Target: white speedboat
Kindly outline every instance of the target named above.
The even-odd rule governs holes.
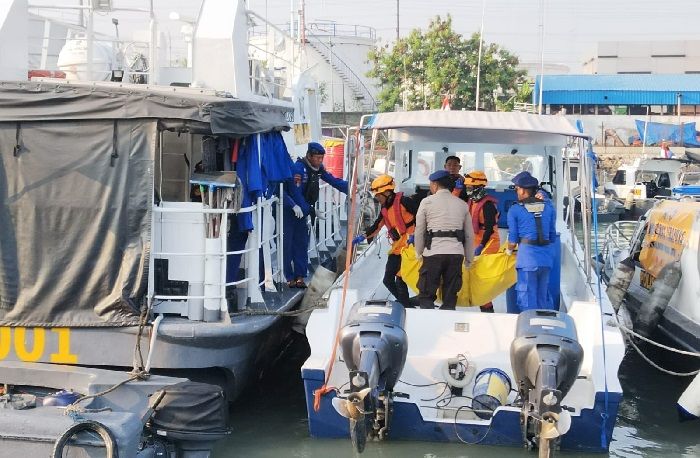
[[[636,223],[618,224],[609,228],[603,253],[605,276],[609,279],[607,292],[614,306],[621,307],[627,312],[635,331],[647,337],[651,336],[657,329],[684,350],[700,352],[700,305],[697,300],[700,290],[700,271],[698,245],[700,238],[700,202],[686,197],[661,201]]]
[[[693,160],[682,159],[649,158],[645,159],[636,159],[633,164],[621,166],[615,173],[610,182],[604,183],[604,192],[607,197],[617,199],[625,203],[625,207],[630,211],[629,219],[640,217],[656,203],[658,199],[671,196],[674,188],[684,185],[696,184],[700,175],[695,169],[688,166]]]
[[[560,259],[553,271],[551,289],[560,311],[540,310],[517,314],[504,313],[514,305],[510,291],[494,299],[495,314],[478,313],[478,307],[459,308],[455,311],[406,309],[394,302],[381,282],[388,246],[381,236],[352,261],[351,267],[328,292],[328,309],[313,311],[306,330],[312,353],[302,367],[311,436],[327,438],[351,437],[357,451],[363,450],[367,436],[387,440],[449,441],[478,444],[539,447],[541,455],[555,448],[583,451],[607,451],[622,393],[617,374],[625,350],[621,331],[608,323],[614,311],[600,287],[587,255],[589,240],[581,247],[576,239],[572,207],[564,214],[563,198],[568,184],[563,149],[569,143],[583,151],[584,137],[562,117],[537,117],[529,114],[450,111],[380,113],[369,119],[354,143],[357,147],[356,187],[365,185],[362,135],[387,130],[400,192],[416,192],[417,159],[432,155],[435,164],[445,163],[442,155],[455,154],[473,157],[475,168],[488,168],[485,159],[511,164],[533,159],[543,163],[541,182],[549,182],[556,210],[559,239],[552,254]],[[502,214],[516,199],[508,181],[489,180],[489,192],[498,197]],[[590,166],[585,158],[580,171],[582,183],[590,182]],[[590,201],[590,189],[584,183],[582,204]],[[588,221],[584,220],[584,233],[589,233]]]

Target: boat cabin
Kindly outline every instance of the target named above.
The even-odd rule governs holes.
[[[443,118],[454,124],[454,128],[430,124],[443,122],[433,111],[385,113],[380,114],[382,124],[371,118],[366,128],[381,129],[386,125],[389,148],[389,160],[380,159],[373,169],[374,173],[388,173],[393,175],[400,191],[409,194],[427,194],[429,186],[428,176],[433,172],[443,168],[447,157],[456,156],[460,158],[462,176],[473,170],[482,170],[488,178],[487,191],[499,200],[499,226],[505,229],[507,209],[517,201],[511,180],[518,172],[527,171],[537,178],[545,189],[551,193],[556,190],[555,177],[564,175],[561,146],[554,146],[544,149],[540,146],[526,145],[516,136],[510,137],[491,132],[492,138],[485,138],[491,143],[484,143],[483,133],[471,137],[466,129],[459,129],[459,123],[469,123],[473,117],[472,112],[452,112]],[[411,128],[406,127],[395,129],[390,128],[392,122],[405,122],[421,127]],[[375,141],[369,154],[373,164],[375,155]],[[563,197],[565,190],[559,189],[559,195]],[[578,170],[577,165],[570,170]],[[386,164],[384,171],[379,169]]]
[[[637,159],[633,165],[626,165],[619,168],[609,183],[605,183],[604,187],[607,194],[623,199],[627,198],[631,192],[635,199],[642,199],[653,198],[657,196],[670,196],[674,187],[684,184],[692,184],[683,182],[686,169],[687,161],[676,159],[653,158],[642,160]],[[689,172],[688,179],[695,180],[695,175]]]

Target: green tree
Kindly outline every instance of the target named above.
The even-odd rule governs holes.
[[[453,109],[474,109],[479,45],[479,33],[466,39],[452,29],[452,19],[449,15],[444,20],[438,15],[431,21],[427,30],[414,29],[407,37],[399,39],[390,50],[388,46],[370,51],[369,58],[375,65],[368,75],[378,80],[381,88],[379,98],[379,111],[393,111],[398,104],[408,110],[440,108],[444,96],[449,96]],[[496,110],[496,97],[510,98],[525,80],[525,72],[517,69],[518,58],[496,44],[483,42],[481,67],[480,96],[482,108],[486,110]]]

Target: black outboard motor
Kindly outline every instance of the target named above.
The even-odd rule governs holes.
[[[351,438],[355,449],[359,452],[363,452],[368,436],[384,439],[389,432],[392,408],[393,389],[403,369],[405,363],[408,345],[406,333],[403,328],[405,321],[405,309],[400,303],[389,301],[363,301],[355,304],[350,311],[345,325],[340,333],[340,345],[343,358],[349,371],[350,387],[347,398],[335,397],[332,403],[338,412],[350,420]]]
[[[563,411],[561,402],[573,385],[579,373],[583,358],[583,350],[577,339],[575,323],[571,317],[565,313],[551,310],[529,310],[520,313],[517,321],[515,338],[510,348],[511,362],[518,387],[519,396],[522,401],[521,423],[524,441],[529,448],[538,447],[540,451],[540,456],[548,456],[550,447],[556,448],[558,443],[557,439],[568,431],[571,419],[568,411]]]
[[[152,396],[160,396],[155,412],[148,425],[153,434],[150,440],[156,447],[160,443],[162,449],[167,449],[168,445],[162,444],[163,437],[175,445],[172,455],[161,454],[155,456],[175,456],[183,458],[208,458],[215,442],[227,437],[231,434],[228,411],[228,403],[221,388],[215,385],[190,381],[186,381],[162,389]]]

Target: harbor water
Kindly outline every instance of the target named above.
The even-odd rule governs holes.
[[[308,345],[304,337],[295,334],[287,341],[281,354],[273,366],[231,409],[233,433],[229,439],[219,444],[213,456],[219,458],[236,456],[255,457],[341,458],[350,457],[384,458],[437,457],[489,458],[536,457],[537,453],[523,449],[460,444],[434,443],[399,441],[370,442],[362,455],[354,454],[349,440],[314,439],[309,436],[304,393],[299,369],[308,355]],[[618,372],[624,394],[608,456],[621,458],[644,457],[682,458],[700,457],[700,421],[679,423],[675,405],[676,401],[691,379],[662,374],[650,366],[633,350],[629,350]],[[697,360],[678,360],[670,369],[681,371],[697,369]],[[662,351],[647,347],[641,347],[651,359],[658,361],[669,356]],[[594,458],[606,455],[562,452],[561,456]],[[601,239],[605,229],[602,225],[598,233]]]

